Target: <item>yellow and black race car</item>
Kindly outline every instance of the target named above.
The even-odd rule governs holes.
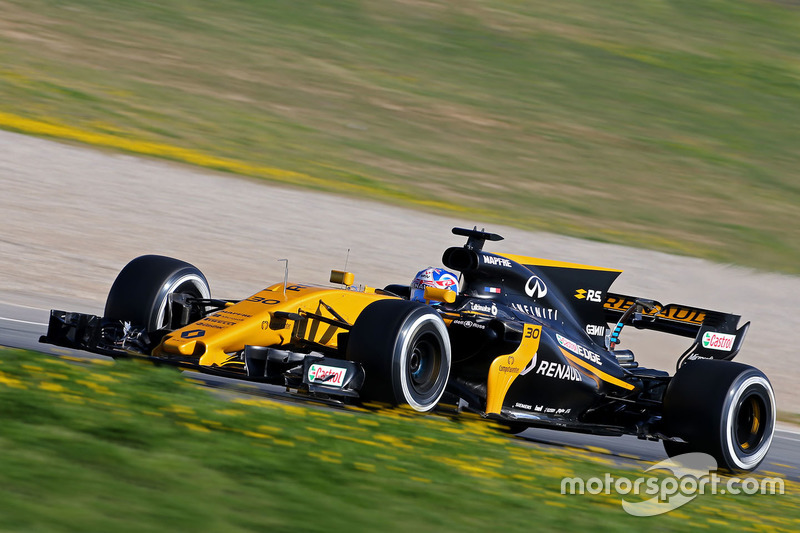
[[[515,431],[534,426],[611,435],[632,434],[644,439],[662,440],[669,456],[695,451],[713,454],[721,467],[743,471],[755,470],[767,453],[774,431],[776,410],[773,390],[767,377],[756,368],[730,361],[739,351],[750,323],[738,327],[739,316],[675,304],[663,305],[657,302],[608,292],[618,270],[483,251],[484,243],[503,238],[483,231],[454,228],[453,233],[467,238],[466,245],[445,250],[442,264],[461,274],[457,290],[423,286],[425,303],[409,299],[412,289],[407,285],[355,289],[351,272],[333,271],[330,280],[338,286],[320,287],[283,280],[243,300],[212,299],[206,277],[194,266],[172,258],[150,255],[134,259],[120,272],[109,293],[103,317],[53,310],[44,342],[113,356],[132,355],[208,372],[285,385],[290,391],[349,402],[375,401],[408,406],[424,413],[443,403],[493,419]],[[675,374],[640,367],[631,351],[616,349],[622,329],[627,325],[690,337],[694,343],[680,356]]]

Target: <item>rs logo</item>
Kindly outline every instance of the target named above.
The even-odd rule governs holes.
[[[593,290],[577,289],[574,297],[577,299],[585,299],[592,302],[598,303],[602,303],[602,291]]]

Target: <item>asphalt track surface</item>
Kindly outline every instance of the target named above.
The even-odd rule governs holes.
[[[529,429],[520,436],[532,449],[532,454],[537,448],[558,447],[576,448],[602,455],[620,466],[643,471],[653,463],[666,459],[661,443],[641,440],[631,436],[607,437],[540,429]],[[59,357],[92,359],[97,358],[108,359],[99,355],[38,343],[39,337],[45,333],[49,310],[0,302],[0,346],[33,350]],[[775,472],[788,479],[800,482],[800,429],[779,424],[769,453],[759,469],[759,473],[767,475]],[[256,396],[282,402],[306,402],[306,400],[287,393],[283,387],[242,381],[193,372],[185,372],[192,380],[223,398],[235,398],[245,396]]]

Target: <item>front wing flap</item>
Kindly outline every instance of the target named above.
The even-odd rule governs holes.
[[[125,325],[118,321],[112,322],[97,316],[93,315],[55,310],[51,310],[50,317],[46,334],[40,337],[39,342],[73,349],[82,350],[109,356],[113,356],[126,353],[121,344],[117,345],[112,339],[115,335],[108,328],[117,330],[121,337],[125,329]]]

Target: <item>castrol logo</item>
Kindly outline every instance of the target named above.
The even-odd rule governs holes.
[[[731,351],[736,337],[734,335],[718,333],[709,331],[705,333],[702,339],[702,345],[704,348],[723,351]]]

